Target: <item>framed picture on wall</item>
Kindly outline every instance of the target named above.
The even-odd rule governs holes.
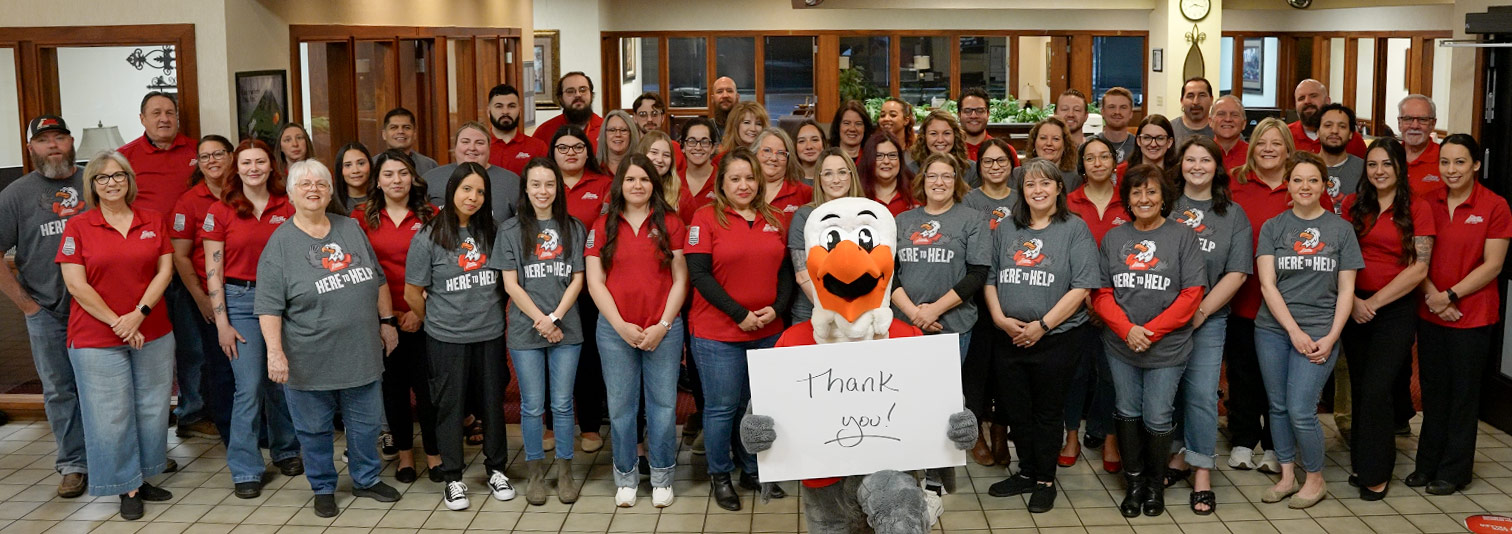
[[[1262,94],[1264,89],[1264,41],[1260,39],[1245,39],[1242,50],[1242,85],[1244,94]]]
[[[256,138],[276,146],[279,125],[289,121],[287,89],[287,71],[283,70],[237,72],[235,76],[236,101],[237,105],[237,137],[241,140]]]
[[[636,62],[638,55],[636,50],[639,39],[635,38],[620,38],[622,56],[621,65],[623,69],[622,79],[622,83],[628,83],[635,80],[637,71]]]
[[[538,30],[534,32],[533,56],[526,63],[525,74],[529,91],[533,96],[536,109],[559,109],[555,97],[555,85],[560,74],[560,32],[556,30]]]

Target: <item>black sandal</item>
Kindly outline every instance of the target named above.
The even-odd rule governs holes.
[[[484,434],[482,424],[480,418],[475,418],[471,424],[465,426],[465,444],[472,446],[482,445],[484,439]]]
[[[1181,481],[1185,480],[1193,474],[1193,468],[1181,469],[1176,469],[1168,467],[1165,474],[1163,481],[1164,486],[1168,488]]]
[[[1191,510],[1194,514],[1203,516],[1210,515],[1216,510],[1216,497],[1214,492],[1210,490],[1204,491],[1193,491],[1190,496],[1190,506]],[[1207,505],[1207,510],[1199,510],[1197,505]]]

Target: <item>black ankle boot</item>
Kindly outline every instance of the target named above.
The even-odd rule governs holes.
[[[742,508],[740,498],[732,483],[730,473],[711,473],[710,476],[712,493],[717,505],[726,510],[733,511],[738,511]]]
[[[1145,473],[1147,463],[1145,449],[1144,432],[1142,419],[1126,419],[1115,417],[1115,432],[1123,462],[1126,490],[1125,496],[1119,506],[1121,514],[1126,517],[1137,517],[1142,511],[1144,503],[1149,498],[1150,490]]]
[[[1146,430],[1142,432],[1145,440],[1145,458],[1146,483],[1149,488],[1149,498],[1142,506],[1144,515],[1153,517],[1163,514],[1165,509],[1164,496],[1165,485],[1164,480],[1168,466],[1169,452],[1175,432],[1173,428],[1163,433],[1156,433]]]

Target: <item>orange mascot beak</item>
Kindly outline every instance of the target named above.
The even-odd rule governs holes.
[[[842,240],[830,251],[821,246],[811,247],[808,255],[807,268],[822,308],[835,312],[851,322],[858,320],[865,312],[887,306],[886,292],[894,270],[893,252],[890,246],[880,245],[867,252],[852,240]]]

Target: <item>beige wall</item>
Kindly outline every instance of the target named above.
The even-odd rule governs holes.
[[[1421,30],[1444,31],[1452,28],[1451,17],[1454,7],[1450,4],[1427,5],[1362,7],[1335,9],[1225,9],[1222,28],[1227,31],[1380,31],[1389,30],[1404,31]],[[1238,2],[1229,1],[1225,5],[1231,7]]]
[[[534,28],[559,31],[559,76],[563,73],[577,71],[586,72],[599,87],[601,75],[600,27],[605,19],[600,16],[607,2],[599,0],[543,0],[535,8],[533,15]],[[561,113],[555,110],[541,110],[536,113],[536,124],[540,124]],[[594,101],[594,109],[602,114],[603,104],[599,98]]]

